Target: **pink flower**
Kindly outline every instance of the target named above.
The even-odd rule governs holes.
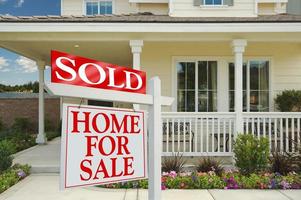
[[[169,174],[170,173],[164,172],[162,172],[162,176],[168,176]]]
[[[174,178],[178,175],[177,174],[175,171],[170,171],[170,173],[168,175],[169,177]]]

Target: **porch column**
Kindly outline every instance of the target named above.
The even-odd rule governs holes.
[[[143,44],[143,40],[130,40],[130,43],[131,51],[133,55],[133,69],[140,70],[140,61],[141,61],[140,57],[142,50]],[[140,108],[141,107],[137,104],[134,104],[133,107],[135,110],[139,110]]]
[[[235,102],[236,122],[236,132],[238,133],[242,133],[243,131],[243,120],[242,116],[243,108],[243,54],[247,45],[247,41],[245,40],[238,39],[232,41],[232,45],[233,51],[235,58]]]
[[[45,62],[43,61],[37,61],[37,64],[39,72],[39,114],[38,134],[36,139],[36,143],[39,144],[46,144],[47,140],[45,133],[44,126],[44,88],[44,78]]]

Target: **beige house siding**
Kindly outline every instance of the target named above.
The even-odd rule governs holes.
[[[169,11],[169,9],[168,4],[157,4],[143,3],[145,4],[140,4],[138,5],[139,11],[140,12],[150,12],[154,14],[161,15],[168,15]]]
[[[234,0],[234,5],[232,6],[213,7],[211,6],[194,6],[193,4],[193,0],[172,0],[172,4],[170,5],[171,9],[171,15],[173,16],[186,17],[227,17],[231,16],[242,17],[252,17],[256,16],[255,13],[255,5],[254,0]]]
[[[218,60],[219,70],[223,70],[223,73],[227,73],[228,62],[233,60],[232,50],[230,46],[230,42],[205,42],[201,43],[175,42],[171,43],[167,42],[145,42],[143,49],[141,61],[142,70],[146,71],[148,78],[155,76],[160,76],[162,83],[162,94],[168,96],[174,96],[174,91],[175,84],[173,81],[175,74],[175,68],[173,59],[178,58],[197,58],[214,60]],[[274,96],[281,91],[285,89],[301,89],[301,49],[299,44],[289,43],[255,43],[249,42],[244,57],[247,59],[265,58],[271,61],[271,84],[272,96]],[[227,90],[228,84],[222,74],[219,78],[218,91]],[[225,104],[224,99],[220,99],[218,107],[224,107],[220,104]],[[165,111],[170,111],[170,108],[164,108]],[[222,111],[226,111],[225,107]],[[271,107],[274,107],[273,102]]]
[[[142,12],[150,12],[154,14],[163,15],[167,15],[169,10],[168,8],[168,4],[157,3],[153,4],[147,3],[139,4],[135,3],[131,3],[130,4],[128,0],[113,0],[113,14],[126,14]],[[61,12],[62,10],[62,15],[85,15],[85,9],[84,4],[85,6],[85,0],[62,0],[62,7]]]

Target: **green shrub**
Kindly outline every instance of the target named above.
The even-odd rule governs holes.
[[[214,171],[216,174],[221,175],[223,173],[223,169],[222,164],[220,161],[210,157],[206,157],[206,158],[201,159],[196,166],[196,171],[199,172],[205,172]]]
[[[300,112],[301,110],[301,90],[284,90],[280,95],[279,93],[275,99],[275,102],[277,106],[278,109],[282,112]]]
[[[31,133],[35,131],[33,128],[32,124],[29,120],[28,118],[21,117],[19,118],[15,118],[14,122],[12,126],[12,130],[13,132],[17,132],[21,133],[21,132],[26,134]]]
[[[237,138],[234,144],[234,149],[235,159],[236,163],[235,164],[238,168],[242,174],[249,174],[265,170],[267,167],[269,156],[269,143],[267,138],[262,137],[258,138],[250,134],[240,134]]]
[[[4,125],[2,121],[2,118],[0,118],[0,132],[3,131],[4,127]]]
[[[7,140],[3,140],[1,141],[0,142],[0,173],[6,170],[10,167],[11,167],[13,158],[12,155],[15,151],[15,149],[14,144]]]
[[[173,156],[164,158],[162,162],[162,171],[164,172],[168,172],[173,171],[177,172],[177,173],[182,171],[184,166],[186,162],[186,161],[183,157],[183,156],[178,153],[174,155]]]
[[[17,164],[7,170],[1,174],[0,175],[0,193],[4,192],[6,190],[10,187],[15,184],[20,180],[24,178],[29,175],[30,171],[30,167],[27,165],[21,165]]]

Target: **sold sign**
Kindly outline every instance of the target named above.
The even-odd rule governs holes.
[[[51,51],[51,64],[52,62],[51,81],[53,83],[60,83],[81,86],[97,88],[115,90],[136,93],[146,94],[146,76],[145,72],[132,69],[94,60],[56,51]]]
[[[143,179],[147,178],[146,137],[146,129],[145,113],[142,111],[137,111],[121,109],[99,107],[87,106],[78,107],[78,105],[64,104],[63,111],[61,161],[61,188],[66,188],[89,185],[102,184],[124,181]]]

